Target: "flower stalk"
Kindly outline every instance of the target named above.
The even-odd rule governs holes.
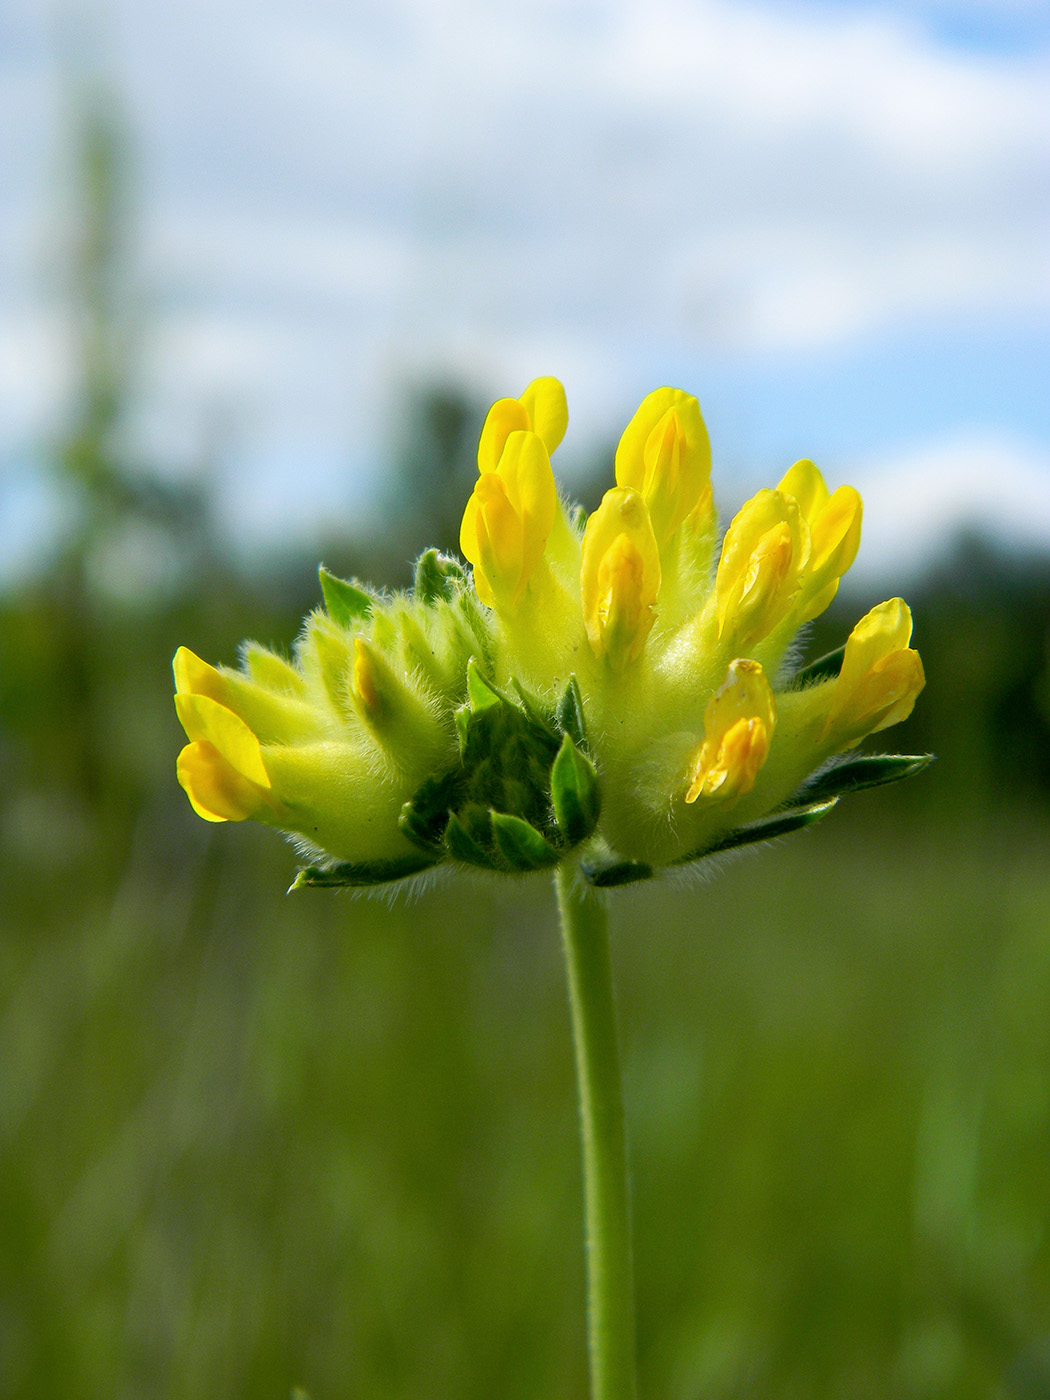
[[[588,1332],[592,1400],[637,1400],[635,1313],[626,1130],[609,948],[606,896],[580,882],[572,864],[564,861],[556,870],[555,880],[568,982],[580,1109],[583,1159],[588,1297]]]

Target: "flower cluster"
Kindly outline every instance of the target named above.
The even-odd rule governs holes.
[[[176,706],[189,740],[178,760],[178,777],[197,813],[211,822],[255,818],[292,834],[315,863],[300,874],[300,884],[374,884],[411,875],[445,860],[508,873],[545,868],[573,856],[596,886],[623,883],[802,826],[824,814],[843,792],[916,772],[926,759],[852,754],[859,740],[907,717],[925,680],[905,603],[890,599],[860,619],[841,651],[799,671],[791,666],[797,630],[827,608],[859,547],[862,505],[851,486],[830,491],[814,463],[804,460],[744,505],[726,530],[717,559],[708,434],[695,397],[661,387],[646,397],[619,440],[613,486],[586,522],[559,497],[550,461],[568,426],[564,390],[546,377],[491,407],[478,446],[479,475],[463,516],[460,544],[473,576],[456,561],[430,550],[418,560],[413,591],[388,597],[320,571],[324,606],[308,618],[291,661],[254,644],[245,647],[240,669],[213,668],[184,648],[175,656]]]

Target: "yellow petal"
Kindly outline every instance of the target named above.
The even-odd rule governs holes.
[[[815,573],[833,567],[837,577],[841,577],[853,563],[859,548],[863,508],[859,493],[851,486],[841,486],[832,494],[822,510],[810,519],[812,542],[811,570]]]
[[[175,700],[178,716],[190,740],[207,743],[215,748],[232,768],[251,782],[266,790],[272,786],[262,759],[259,740],[246,723],[237,715],[209,697],[195,694],[178,694]]]
[[[694,512],[709,490],[711,456],[708,435],[696,398],[678,389],[664,387],[647,395],[622,435],[617,449],[615,468],[617,485],[637,489],[645,498],[657,539],[664,544],[684,520]]]
[[[654,609],[661,581],[659,551],[644,499],[634,488],[620,487],[607,491],[598,510],[589,518],[583,539],[581,562],[581,589],[585,628],[595,655],[604,655],[616,670],[639,656],[655,619]]]
[[[744,645],[765,638],[787,615],[800,588],[802,574],[809,557],[809,532],[795,499],[778,491],[763,490],[744,505],[727,530],[716,578],[719,637]]]
[[[215,668],[205,662],[185,646],[180,646],[173,659],[173,669],[177,693],[205,695],[222,703],[227,694],[227,688],[221,673]]]
[[[829,498],[829,492],[822,474],[813,462],[807,459],[801,459],[790,468],[778,485],[777,490],[784,494],[792,496],[797,502],[804,517],[811,522],[817,513],[823,509]]]
[[[461,523],[459,540],[460,550],[464,557],[473,564],[477,564],[479,560],[478,521],[479,501],[476,486],[466,505]]]
[[[822,614],[836,593],[839,579],[851,566],[859,549],[862,519],[862,503],[858,492],[850,486],[842,486],[830,494],[820,472],[811,461],[803,460],[795,463],[779,484],[778,491],[796,500],[810,531],[811,548],[808,566],[801,580],[795,615],[799,625]]]
[[[497,600],[482,567],[482,531],[486,540],[486,550],[489,545],[489,535],[480,516],[480,502],[476,486],[463,512],[462,524],[459,528],[459,546],[464,558],[475,566],[475,587],[477,594],[487,608],[493,608]],[[494,474],[484,473],[479,482]]]
[[[522,395],[520,401],[528,416],[528,426],[541,438],[548,453],[552,454],[564,437],[568,421],[568,412],[564,387],[556,378],[547,376],[533,380]]]
[[[530,578],[542,556],[553,525],[558,506],[556,486],[547,450],[542,440],[535,432],[513,434],[508,438],[497,474],[505,484],[507,498],[520,521],[522,584]]]
[[[183,748],[177,760],[177,777],[196,813],[207,821],[245,820],[255,815],[266,802],[266,793],[262,788],[239,773],[213,745],[206,741],[196,741]]]
[[[696,756],[689,775],[685,801],[691,804],[701,797],[729,804],[752,790],[757,776],[768,755],[776,720],[775,706],[772,692],[761,666],[756,661],[740,658],[730,664],[726,680],[708,703],[704,718],[704,741]]]
[[[479,470],[483,473],[495,471],[499,464],[507,438],[512,432],[530,429],[529,411],[519,399],[505,398],[495,402],[489,410],[480,437],[477,457]]]
[[[862,738],[907,718],[926,680],[918,652],[908,646],[912,629],[911,613],[903,600],[897,598],[876,606],[856,625],[847,642],[839,675],[832,685],[824,732],[838,746],[851,746]]]
[[[523,562],[522,520],[509,499],[505,483],[499,474],[493,473],[480,478],[476,491],[478,506],[476,521],[478,540],[479,564],[492,592],[502,597],[512,596],[516,591],[521,578]]]

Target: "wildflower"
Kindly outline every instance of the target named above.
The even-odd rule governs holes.
[[[597,656],[605,655],[616,671],[637,659],[655,619],[654,610],[661,582],[658,548],[645,498],[631,487],[618,487],[606,493],[598,510],[589,519],[583,538],[580,583],[584,623],[591,647]]]
[[[497,470],[508,437],[515,431],[533,431],[541,440],[548,454],[552,454],[563,439],[568,419],[565,391],[560,382],[550,376],[533,380],[518,400],[507,398],[496,401],[487,415],[480,438],[478,452],[478,468],[482,474]]]
[[[645,500],[659,544],[664,546],[689,516],[705,517],[711,510],[710,468],[711,456],[708,435],[697,400],[679,389],[661,388],[648,395],[625,430],[616,451],[615,470],[617,485],[636,488]]]
[[[463,515],[460,544],[471,570],[430,550],[420,558],[412,591],[387,596],[321,572],[324,606],[309,618],[290,661],[256,645],[246,648],[240,668],[213,668],[181,648],[175,661],[178,714],[188,737],[177,772],[195,810],[208,821],[257,819],[289,832],[312,861],[299,883],[373,884],[448,863],[515,873],[578,861],[586,879],[601,887],[622,883],[807,824],[825,813],[844,791],[915,772],[924,760],[851,754],[861,739],[907,717],[924,682],[907,608],[899,598],[878,606],[856,625],[837,663],[793,675],[783,661],[799,628],[826,609],[858,551],[863,507],[853,487],[829,489],[815,464],[803,459],[745,504],[727,528],[716,566],[708,436],[697,400],[679,389],[660,388],[645,398],[620,438],[613,486],[584,523],[559,500],[550,459],[566,430],[565,395],[558,381],[546,378],[493,405],[480,437],[477,480]]]
[[[800,590],[804,569],[810,556],[810,534],[795,497],[780,491],[762,490],[745,505],[731,523],[726,535],[716,577],[718,636],[732,646],[743,647],[766,638],[789,613]]]
[[[516,607],[542,558],[557,512],[557,492],[546,446],[539,434],[525,429],[511,431],[502,442],[499,458],[495,468],[482,470],[464,514],[459,542],[464,555],[474,566],[474,579],[479,598],[488,606],[496,606],[497,595],[504,606]]]
[[[924,674],[919,653],[908,646],[912,631],[912,614],[902,599],[895,598],[874,608],[855,626],[845,646],[841,670],[833,685],[823,731],[825,736],[834,735],[836,745],[854,745],[867,734],[877,732],[907,718],[924,683]]]
[[[754,661],[740,659],[731,663],[726,680],[708,703],[704,717],[704,741],[697,755],[684,802],[691,803],[700,798],[731,802],[752,790],[758,773],[767,758],[776,720],[773,695],[760,665]]]

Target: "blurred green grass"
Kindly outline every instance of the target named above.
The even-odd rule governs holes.
[[[160,798],[142,812],[117,883],[19,881],[3,940],[0,1316],[4,1335],[5,1393],[30,1396],[282,1396],[299,1383],[314,1397],[585,1395],[580,1179],[569,1031],[551,898],[545,885],[448,884],[396,905],[319,893],[282,894],[294,859],[265,831],[204,828]],[[642,1394],[657,1396],[967,1396],[1047,1394],[1039,1353],[1050,1306],[1047,1164],[1050,1159],[1050,877],[1040,844],[1002,830],[993,845],[942,825],[899,823],[891,791],[857,800],[831,824],[733,864],[698,890],[623,891],[614,906],[615,964],[623,1032],[636,1210]]]

